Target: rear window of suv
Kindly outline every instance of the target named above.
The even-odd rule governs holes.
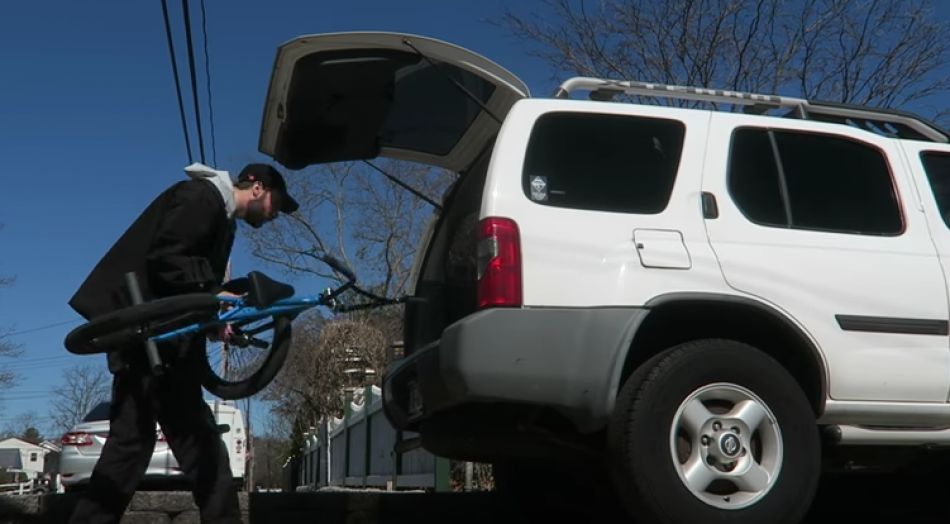
[[[661,213],[668,205],[679,164],[686,127],[680,121],[620,115],[570,112],[555,112],[543,115],[536,121],[528,144],[522,180],[525,195],[534,202],[543,205],[588,210],[643,214]]]

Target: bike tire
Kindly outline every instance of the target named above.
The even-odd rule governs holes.
[[[144,342],[143,328],[156,324],[162,324],[163,331],[173,329],[208,319],[219,310],[220,304],[218,299],[214,294],[195,293],[167,297],[120,309],[94,319],[72,330],[65,338],[64,345],[70,353],[82,355],[104,353],[117,349],[137,340]]]
[[[269,385],[284,364],[292,341],[292,329],[290,317],[282,316],[269,317],[273,320],[273,327],[268,329],[272,331],[273,338],[266,349],[266,353],[261,356],[256,369],[246,377],[237,378],[222,376],[227,374],[216,370],[206,344],[205,356],[202,360],[204,366],[202,383],[206,390],[218,397],[227,400],[234,400],[249,397],[259,392]]]

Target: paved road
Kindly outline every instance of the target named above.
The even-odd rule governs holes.
[[[831,519],[846,522],[878,523],[883,522],[923,524],[950,523],[950,479],[934,475],[923,477],[877,475],[873,476],[826,477],[823,481],[810,512],[803,524],[816,524]],[[547,508],[527,508],[501,502],[497,496],[485,494],[460,495],[453,499],[429,499],[428,510],[423,510],[421,515],[428,515],[424,522],[430,523],[457,522],[490,524],[507,514],[515,522],[545,523],[552,522],[569,522],[573,524],[615,522],[627,520],[598,502],[583,500],[563,500],[553,503]],[[400,507],[395,506],[388,512],[382,512],[380,523],[409,523],[418,524],[423,521],[405,519]],[[412,504],[409,499],[401,503]],[[456,518],[450,518],[453,512]]]
[[[807,522],[816,524],[826,518],[845,518],[847,523],[862,521],[868,523],[886,522],[924,524],[950,522],[950,472],[944,475],[932,474],[924,476],[895,475],[847,476],[824,478]]]
[[[493,493],[406,495],[393,494],[381,496],[373,524],[443,524],[447,522],[458,524],[494,524],[498,522],[596,524],[620,522],[630,522],[626,517],[612,510],[604,502],[581,498],[556,500],[530,507],[506,500]],[[858,477],[828,477],[824,479],[811,511],[803,524],[817,524],[831,519],[846,522],[878,523],[882,522],[924,524],[950,522],[950,491],[944,486],[950,486],[950,481],[941,485],[939,477],[919,478],[881,475]],[[259,515],[270,513],[262,506]]]

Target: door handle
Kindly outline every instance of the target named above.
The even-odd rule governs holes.
[[[719,216],[719,212],[717,202],[715,196],[709,192],[702,192],[701,199],[703,217],[706,219],[717,219]]]

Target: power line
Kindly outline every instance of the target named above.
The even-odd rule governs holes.
[[[188,0],[182,0],[182,5],[188,54],[192,93],[193,99],[201,163],[205,163],[205,157],[200,113],[199,106],[194,53],[191,30],[190,14],[188,4]]]
[[[67,359],[71,360],[75,358],[75,356],[65,354],[61,355],[32,359],[22,359],[18,357],[14,357],[9,360],[5,360],[3,365],[0,367],[9,368],[20,366],[26,366],[42,364],[49,364],[56,361],[67,360]]]
[[[207,19],[205,7],[205,0],[201,0],[202,29],[204,44],[205,72],[206,76],[207,98],[209,110],[209,119],[212,154],[212,160],[215,166],[217,166],[216,153],[216,145],[212,98],[210,67],[210,62],[208,50],[207,25]]]
[[[41,357],[28,358],[12,357],[16,360],[12,360],[11,363],[21,364],[24,363],[33,363],[46,362],[63,359],[70,358],[74,358],[70,355],[63,354],[59,355],[53,355]]]
[[[77,323],[83,320],[81,319],[75,319],[71,320],[65,321],[55,323],[13,332],[3,336],[11,337],[25,334],[44,330],[69,324]]]
[[[0,421],[9,422],[17,421],[22,418],[23,418],[22,414],[18,416],[0,417]],[[49,416],[33,416],[32,419],[38,422],[53,420],[56,417],[47,415]]]
[[[65,357],[60,361],[28,364],[19,366],[15,364],[5,365],[0,368],[7,371],[19,374],[25,371],[42,370],[51,371],[55,369],[61,369],[66,365],[75,363],[74,357]]]
[[[47,392],[49,393],[30,395],[22,395],[0,396],[0,402],[30,401],[43,399],[51,397],[57,394],[54,392]]]
[[[184,135],[188,159],[189,164],[193,161],[193,157],[190,142],[189,134],[184,112],[184,105],[181,92],[179,75],[168,14],[167,4],[167,0],[161,0],[167,40],[172,66],[180,115],[181,123]]]

